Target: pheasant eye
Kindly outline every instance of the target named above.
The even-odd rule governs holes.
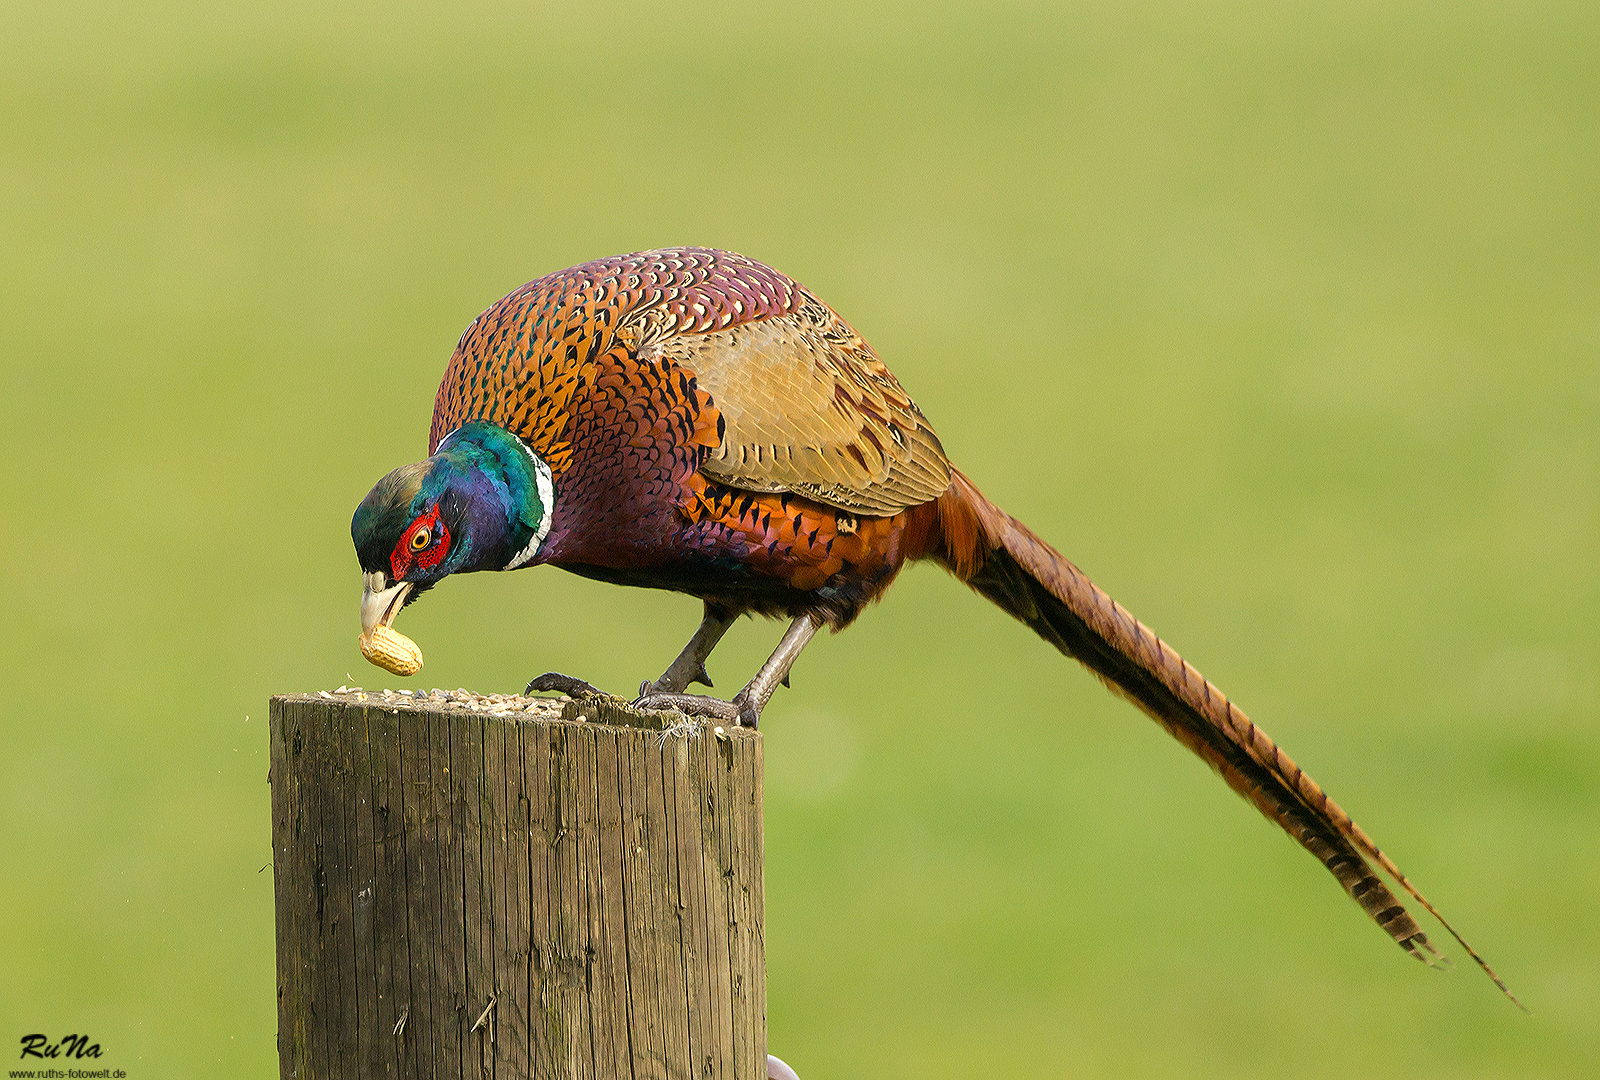
[[[409,544],[413,551],[420,551],[426,548],[429,544],[431,537],[430,530],[425,527],[414,532]]]

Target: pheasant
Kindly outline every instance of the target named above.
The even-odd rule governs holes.
[[[593,261],[542,277],[510,293],[475,319],[458,342],[436,397],[427,460],[397,468],[376,484],[353,515],[352,535],[364,576],[363,643],[388,632],[398,611],[450,574],[551,564],[597,580],[683,592],[703,601],[703,620],[660,677],[644,682],[637,704],[753,726],[809,640],[824,626],[840,631],[886,590],[907,560],[938,563],[1144,711],[1325,865],[1352,898],[1408,953],[1433,965],[1445,961],[1373,868],[1373,862],[1438,920],[1508,997],[1506,985],[1335,801],[1212,683],[1026,526],[994,505],[951,463],[926,418],[868,344],[837,314],[800,284],[761,263],[724,251],[683,247]],[[735,618],[752,613],[792,620],[775,651],[730,701],[689,693],[691,683],[712,685],[704,663]],[[547,672],[529,690],[592,691],[582,680]]]

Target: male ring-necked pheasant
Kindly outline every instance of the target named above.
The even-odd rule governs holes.
[[[1505,985],[1337,804],[1209,681],[1046,543],[986,499],[949,460],[927,420],[867,343],[827,305],[783,274],[737,254],[689,247],[598,260],[542,277],[512,292],[479,316],[461,337],[437,394],[426,461],[398,468],[378,482],[355,513],[351,531],[367,583],[361,606],[364,642],[387,629],[401,607],[451,573],[551,564],[599,580],[685,592],[704,601],[704,621],[661,676],[641,687],[641,704],[753,725],[807,642],[824,625],[841,630],[886,589],[907,560],[937,561],[1145,711],[1327,866],[1352,898],[1410,954],[1432,963],[1440,954],[1367,862],[1374,861],[1439,920],[1504,991]],[[711,686],[704,662],[733,621],[747,612],[793,619],[776,650],[731,701],[684,693],[696,681]],[[551,672],[528,689],[589,690],[588,683]]]

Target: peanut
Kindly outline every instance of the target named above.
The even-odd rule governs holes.
[[[380,625],[374,629],[370,636],[364,634],[359,638],[362,655],[372,663],[396,675],[412,676],[423,667],[422,653],[419,646],[409,638],[387,626]]]

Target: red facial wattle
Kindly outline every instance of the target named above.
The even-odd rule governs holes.
[[[437,565],[447,554],[451,535],[439,515],[438,507],[434,506],[428,512],[415,519],[402,534],[390,556],[391,579],[399,581],[413,568],[429,569]],[[425,530],[427,535],[419,539],[419,534]]]

